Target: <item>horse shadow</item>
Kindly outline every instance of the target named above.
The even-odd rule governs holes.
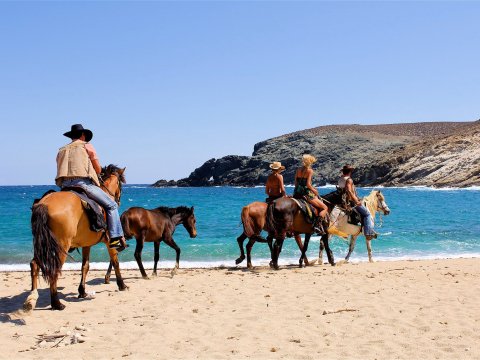
[[[12,323],[16,325],[26,325],[25,320],[21,316],[21,312],[23,308],[23,304],[31,292],[29,291],[25,291],[22,293],[17,295],[2,297],[0,299],[0,308],[2,309],[0,312],[0,323]],[[39,297],[37,302],[37,306],[39,309],[43,309],[47,308],[50,304],[50,289],[38,289]]]

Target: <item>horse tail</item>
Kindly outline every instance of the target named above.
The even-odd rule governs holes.
[[[134,236],[133,235],[130,229],[129,222],[128,211],[125,211],[121,216],[120,218],[122,227],[124,232],[125,239],[130,239]]]
[[[255,234],[254,225],[251,217],[249,212],[249,208],[250,207],[246,206],[242,208],[241,216],[241,220],[243,225],[245,235],[249,238]]]
[[[66,252],[55,239],[54,235],[48,226],[49,217],[47,205],[42,204],[35,204],[32,209],[31,223],[32,229],[33,240],[34,260],[36,261],[42,272],[42,278],[50,284],[56,282],[61,272],[61,268],[62,264],[61,259],[61,254]]]

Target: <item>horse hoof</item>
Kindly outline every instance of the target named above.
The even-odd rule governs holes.
[[[153,272],[151,276],[156,277],[157,277],[157,272]]]
[[[149,280],[151,279],[147,276],[143,276],[141,277],[145,280]]]
[[[63,303],[57,302],[59,303],[52,304],[52,310],[57,310],[61,311],[65,309],[65,305],[61,304]]]
[[[253,270],[253,266],[250,264],[248,266],[247,264],[247,268],[250,270]]]
[[[235,261],[236,265],[240,264],[245,258],[244,257],[240,257],[241,258],[237,258]]]
[[[79,294],[78,297],[80,299],[88,297],[87,296],[87,294],[85,293],[83,294]]]
[[[106,278],[104,282],[106,284],[110,284],[110,280]]]
[[[125,285],[123,287],[119,287],[119,291],[125,291],[129,289],[129,287]]]

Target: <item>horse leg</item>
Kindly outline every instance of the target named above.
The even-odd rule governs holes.
[[[277,238],[274,243],[273,248],[272,255],[273,268],[276,270],[280,269],[279,268],[278,263],[279,255],[280,255],[284,240],[284,238]]]
[[[324,236],[322,236],[320,240],[319,255],[318,260],[321,266],[322,264],[323,266],[323,252],[325,248],[324,241],[323,242]]]
[[[31,292],[25,301],[23,305],[23,310],[27,312],[29,312],[35,308],[38,298],[38,289],[37,291],[38,285],[39,267],[38,265],[34,259],[30,262],[31,274]]]
[[[271,262],[270,260],[269,265],[272,269],[273,265],[273,246],[272,241],[273,243],[273,237],[269,235],[268,234],[266,241],[267,239],[267,244],[268,244],[271,256]]]
[[[335,263],[333,253],[329,245],[330,234],[323,234],[321,238],[321,242],[323,245],[325,249],[327,255],[328,261],[330,265],[335,266]]]
[[[86,294],[85,287],[86,277],[89,270],[89,261],[90,251],[91,247],[83,247],[82,250],[82,256],[81,281],[78,288],[79,293],[78,298],[83,298],[87,297],[87,292]]]
[[[371,263],[375,262],[374,261],[372,257],[372,252],[371,243],[372,237],[366,237],[366,242],[368,254],[369,262]]]
[[[240,257],[236,259],[235,264],[236,262],[236,265],[240,264],[245,258],[245,255],[243,245],[244,241],[247,237],[247,236],[244,232],[237,238],[237,242],[239,246],[240,250]]]
[[[65,305],[61,303],[58,297],[57,285],[59,272],[55,277],[50,283],[50,288],[51,304],[52,310],[63,310],[65,307]],[[63,254],[59,254],[60,266],[60,270],[66,260],[66,249]]]
[[[346,261],[348,262],[351,255],[354,249],[357,237],[356,235],[351,235],[349,247],[349,250],[347,256],[345,258]]]
[[[179,263],[181,250],[180,249],[177,245],[172,237],[166,237],[164,240],[166,244],[172,248],[176,251],[176,262],[175,266],[172,270],[172,275],[176,274],[177,270],[179,267]]]
[[[146,273],[141,260],[141,254],[143,249],[144,241],[144,237],[142,234],[141,238],[137,238],[136,241],[136,247],[135,251],[134,256],[136,260],[143,279],[149,279],[147,274]]]
[[[153,271],[152,276],[157,276],[157,265],[159,260],[159,256],[160,240],[154,242],[154,267]]]
[[[249,238],[249,241],[246,246],[247,254],[247,268],[249,269],[253,269],[253,267],[251,261],[251,251],[253,246],[255,242],[255,238],[254,236],[251,238]]]
[[[118,253],[115,249],[111,248],[108,247],[108,244],[106,244],[109,254],[111,263],[112,263],[115,273],[118,287],[120,291],[123,291],[129,288],[126,286],[121,275],[118,258]]]
[[[112,262],[110,260],[106,275],[105,276],[105,284],[109,284],[110,282],[111,271],[113,266]]]
[[[303,246],[301,250],[302,253],[299,262],[299,267],[301,268],[303,264],[304,259],[305,261],[306,266],[308,266],[308,261],[306,257],[306,253],[308,249],[309,242],[311,235],[312,234],[305,234],[305,238]],[[297,239],[297,234],[295,237],[296,241]],[[298,237],[300,238],[299,234]],[[301,243],[301,238],[300,241]],[[298,240],[297,243],[298,245]]]

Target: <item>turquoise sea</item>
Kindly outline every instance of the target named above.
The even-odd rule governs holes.
[[[382,235],[372,243],[374,260],[420,259],[464,257],[480,257],[480,188],[458,189],[435,189],[416,187],[412,188],[382,188],[392,213],[383,218],[383,225],[376,230]],[[198,238],[190,239],[185,229],[180,225],[173,236],[182,250],[180,267],[234,266],[239,253],[236,239],[241,233],[240,213],[242,206],[257,200],[264,201],[264,187],[252,188],[218,187],[206,188],[154,188],[144,185],[125,185],[122,197],[121,212],[132,206],[151,208],[162,206],[194,206],[197,222]],[[30,226],[30,209],[33,200],[54,186],[0,186],[0,270],[27,270],[32,256],[32,242]],[[109,258],[104,244],[99,244],[92,249],[91,268],[105,268]],[[280,264],[296,263],[300,254],[294,240],[286,240]],[[268,263],[269,255],[268,247],[264,244],[256,244],[252,250],[253,265],[263,265]],[[120,254],[122,268],[137,268],[133,255],[136,240],[130,240],[130,248]],[[330,243],[337,261],[345,256],[348,246],[347,241],[334,237]],[[163,243],[160,249],[160,267],[172,267],[175,252]],[[364,238],[360,236],[351,261],[368,261]],[[146,244],[143,254],[144,264],[149,268],[153,263],[153,244]],[[312,238],[307,256],[314,258],[318,255],[319,238]],[[80,254],[72,253],[76,261],[70,260],[65,268],[79,268]],[[319,187],[320,194],[331,192],[333,187]],[[369,194],[372,188],[358,189],[361,195]],[[291,193],[294,188],[288,187],[286,192]]]

